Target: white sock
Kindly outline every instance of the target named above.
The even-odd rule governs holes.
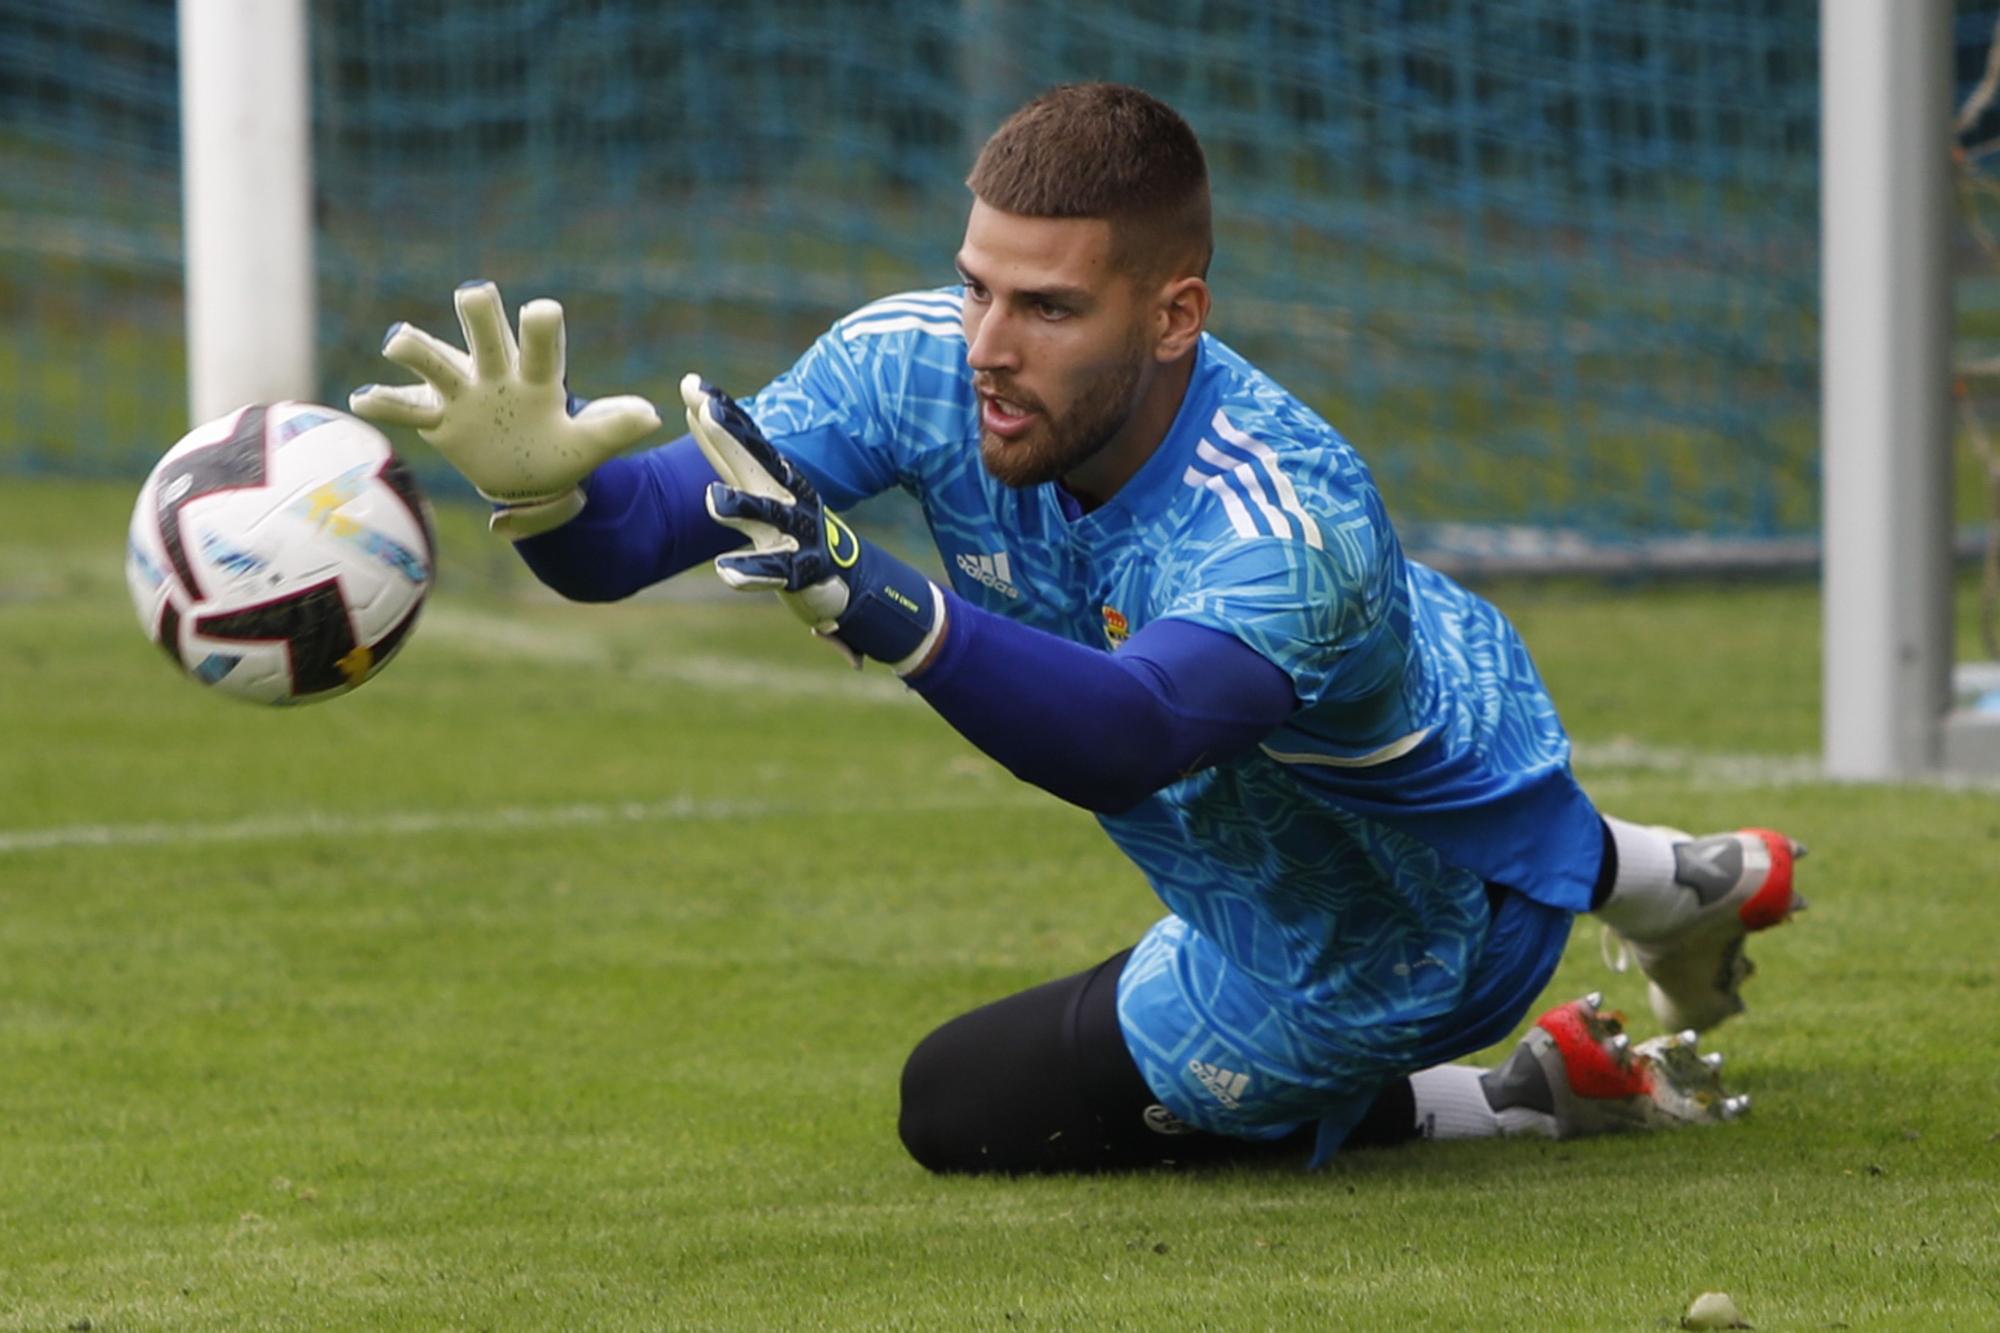
[[[1494,1137],[1503,1133],[1500,1118],[1488,1103],[1481,1080],[1484,1069],[1466,1065],[1442,1065],[1410,1075],[1418,1132],[1426,1139],[1460,1139]]]
[[[1676,881],[1675,839],[1660,829],[1642,826],[1605,814],[1604,821],[1612,834],[1619,865],[1610,897],[1595,913],[1624,936],[1642,940],[1661,938],[1679,928],[1702,905],[1698,896]]]

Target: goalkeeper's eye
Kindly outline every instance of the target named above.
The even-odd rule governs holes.
[[[963,278],[962,283],[966,299],[983,304],[990,299],[989,294],[982,285],[968,278]]]
[[[1049,299],[1036,299],[1031,306],[1035,314],[1044,320],[1055,321],[1067,318],[1074,313],[1069,307]]]

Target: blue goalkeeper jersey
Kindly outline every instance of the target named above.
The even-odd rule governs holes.
[[[1271,986],[1335,1003],[1358,1003],[1371,983],[1353,961],[1371,934],[1394,940],[1375,960],[1399,978],[1429,966],[1462,983],[1480,941],[1462,885],[1498,882],[1552,907],[1586,911],[1603,850],[1599,817],[1570,774],[1568,739],[1522,640],[1496,608],[1404,554],[1365,463],[1328,423],[1213,336],[1203,335],[1185,401],[1159,449],[1108,502],[1086,514],[1054,483],[1016,491],[990,477],[979,460],[980,425],[956,287],[883,298],[840,321],[747,405],[767,434],[802,466],[836,508],[899,486],[919,499],[956,592],[979,606],[1108,653],[1157,618],[1174,617],[1233,635],[1288,674],[1300,707],[1251,754],[1199,771],[1102,823],[1171,908]]]

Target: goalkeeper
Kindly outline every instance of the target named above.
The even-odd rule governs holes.
[[[1148,878],[1169,912],[1130,949],[1086,970],[951,1019],[917,1046],[903,1074],[902,1139],[934,1171],[1085,1170],[1264,1157],[1320,1160],[1343,1144],[1524,1132],[1566,1135],[1726,1118],[1740,1111],[1694,1034],[1740,1010],[1744,938],[1794,911],[1792,841],[1761,829],[1697,837],[1601,816],[1571,774],[1567,737],[1522,640],[1494,607],[1404,554],[1363,459],[1332,427],[1207,331],[1211,200],[1202,149],[1177,113],[1139,90],[1094,83],[1055,88],[1015,112],[979,153],[955,286],[886,297],[839,321],[789,370],[741,406],[691,375],[681,386],[691,435],[624,457],[660,424],[645,399],[573,400],[565,389],[561,308],[539,300],[522,309],[518,344],[492,284],[470,283],[456,294],[466,350],[398,324],[383,349],[422,383],[357,390],[353,410],[379,422],[417,427],[497,505],[493,520],[543,582],[575,600],[614,600],[710,559],[733,588],[772,592],[852,659],[884,662],[951,725],[1021,778],[1090,810]],[[1549,1010],[1496,1070],[1448,1063],[1500,1040],[1527,1014],[1583,912],[1597,912],[1640,963],[1666,1036],[1634,1046],[1592,995]],[[942,588],[848,528],[836,512],[896,485],[922,502],[953,586]]]

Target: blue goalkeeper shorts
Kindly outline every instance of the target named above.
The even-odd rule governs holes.
[[[1343,1027],[1337,1015],[1316,1014],[1311,1032],[1284,1018],[1292,1006],[1273,1004],[1261,984],[1231,963],[1210,940],[1175,915],[1157,922],[1135,948],[1120,977],[1117,1007],[1126,1043],[1148,1085],[1166,1108],[1198,1129],[1245,1139],[1279,1139],[1314,1121],[1320,1126],[1314,1166],[1325,1162],[1389,1080],[1464,1056],[1503,1040],[1527,1013],[1554,974],[1575,917],[1517,893],[1496,889],[1485,947],[1456,1007],[1440,1014],[1404,1018],[1377,1008],[1363,1026]],[[1220,1025],[1207,1015],[1269,1013],[1268,1023]]]

